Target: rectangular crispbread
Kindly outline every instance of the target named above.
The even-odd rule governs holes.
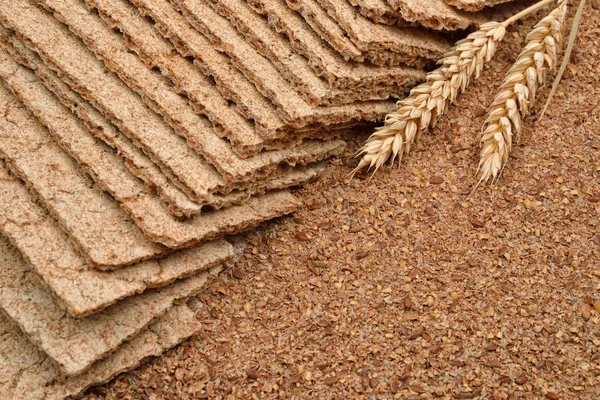
[[[212,39],[216,40],[221,28],[225,29],[229,43],[236,47],[226,49],[228,54],[235,54],[238,58],[215,60],[215,52],[223,56],[218,50],[223,44],[212,44],[199,32],[165,0],[132,0],[142,11],[153,18],[162,34],[172,40],[183,56],[193,56],[199,65],[204,65],[209,75],[215,74],[215,80],[223,82],[234,82],[228,80],[217,78],[216,74],[223,72],[223,65],[233,65],[246,68],[243,72],[261,80],[253,81],[265,95],[269,97],[278,107],[279,114],[291,128],[300,128],[315,125],[347,124],[363,120],[372,121],[380,119],[396,107],[392,101],[357,102],[349,105],[326,107],[311,107],[295,92],[269,61],[257,54],[256,50],[243,41],[238,41],[239,34],[229,22],[215,13],[207,5],[203,10],[214,16],[214,20],[208,21],[216,34]],[[237,80],[234,85],[230,83],[232,89],[251,94],[251,88],[240,90]],[[250,103],[256,98],[255,93],[247,98]],[[268,69],[260,70],[254,62],[258,63]],[[248,54],[239,52],[248,50]],[[268,75],[269,71],[276,75]]]
[[[249,0],[248,4],[257,12],[265,16],[274,29],[286,35],[295,51],[305,56],[317,73],[331,85],[335,87],[358,88],[364,86],[368,87],[386,82],[418,82],[424,79],[426,71],[402,66],[386,67],[375,66],[371,64],[348,62],[314,31],[300,15],[286,5],[285,0]]]
[[[382,60],[387,57],[386,63],[393,65],[400,63],[406,63],[411,60],[414,65],[422,65],[427,61],[437,61],[443,53],[449,49],[450,45],[443,35],[437,33],[409,27],[404,28],[396,26],[381,25],[373,22],[361,15],[359,11],[346,0],[316,0],[342,28],[362,52],[374,52],[379,53]]]
[[[394,10],[386,0],[348,0],[353,6],[357,7],[363,16],[375,22],[380,24],[405,26],[407,22],[400,17],[398,12]]]
[[[223,17],[229,20],[252,46],[269,59],[282,75],[310,102],[312,97],[323,88],[325,88],[325,98],[341,98],[340,104],[350,103],[359,100],[375,100],[386,99],[392,96],[398,97],[418,82],[421,70],[405,68],[404,74],[393,79],[387,79],[377,80],[373,78],[364,80],[362,85],[353,87],[337,86],[331,86],[327,80],[320,77],[311,66],[311,62],[301,53],[296,51],[285,35],[272,28],[268,20],[259,14],[247,3],[234,0],[200,0],[210,6]],[[317,98],[318,105],[326,104]]]
[[[280,160],[298,163],[298,154],[303,151],[301,143],[304,139],[315,138],[326,140],[337,136],[346,130],[347,126],[315,127],[307,129],[293,130],[289,129],[285,132],[268,132],[253,121],[245,118],[245,114],[237,104],[224,97],[217,87],[203,72],[198,66],[175,51],[172,44],[157,31],[153,24],[141,15],[133,5],[125,0],[87,0],[88,5],[98,10],[99,14],[111,27],[119,29],[123,34],[127,47],[137,53],[147,66],[165,71],[165,76],[171,80],[177,91],[187,96],[190,105],[196,113],[207,116],[213,123],[216,133],[230,141],[235,152],[242,157],[257,156],[246,161],[227,156],[226,150],[218,146],[218,151],[210,151],[217,139],[209,137],[198,143],[209,148],[205,156],[219,165],[222,172],[232,174],[231,170],[239,174],[239,171],[252,170],[253,165],[259,166],[261,160]],[[257,135],[263,139],[259,147],[252,144],[253,140],[245,140],[248,136],[253,137]],[[282,150],[260,155],[256,153],[260,150],[278,150]]]
[[[81,41],[69,32],[67,27],[28,0],[16,2],[4,2],[0,4],[0,18],[5,26],[13,30],[27,45],[38,53],[46,63],[61,74],[62,79],[109,117],[115,125],[149,155],[165,174],[194,200],[200,201],[210,193],[225,187],[226,183],[220,174],[200,155],[195,151],[156,114],[146,106],[140,97],[133,92],[116,76],[108,72],[103,63],[96,58]]]
[[[228,142],[218,137],[213,131],[211,125],[207,119],[196,114],[186,101],[174,91],[168,80],[159,73],[148,69],[141,60],[126,47],[121,36],[111,31],[99,17],[89,12],[83,3],[77,0],[45,0],[40,2],[50,8],[87,42],[112,70],[118,74],[129,86],[139,94],[146,104],[165,118],[171,128],[187,139],[187,143],[198,153],[205,156],[231,186],[230,182],[246,182],[263,178],[277,172],[283,164],[307,163],[305,161],[318,161],[331,155],[340,153],[344,145],[341,141],[315,142],[308,141],[297,149],[288,149],[271,153],[260,154],[245,161],[233,152]],[[195,201],[202,201],[195,191],[187,194]],[[224,190],[223,181],[212,190]],[[190,171],[194,174],[202,173],[206,175],[210,171]],[[115,107],[114,103],[109,103],[104,108]],[[203,179],[197,175],[195,179]],[[315,157],[310,157],[311,152]]]
[[[122,204],[126,211],[139,207],[142,203],[130,201],[131,199],[147,195],[145,186],[126,168],[125,164],[111,148],[96,138],[75,115],[70,112],[37,78],[33,72],[17,64],[4,50],[0,48],[0,76],[5,80],[12,91],[40,120],[46,127],[60,146],[83,167],[101,188],[109,193]],[[212,195],[209,204],[213,210],[245,202],[251,195],[262,194],[268,191],[287,188],[308,181],[316,176],[319,168],[311,166],[298,166],[270,179],[258,183],[243,191],[235,191],[223,196]],[[164,219],[164,225],[168,227],[173,218],[168,212],[160,217]],[[146,210],[138,209],[130,214],[135,217],[145,214]],[[146,226],[143,220],[136,220],[143,231]],[[149,237],[154,237],[156,232],[146,232]],[[173,247],[181,247],[174,243],[167,243]]]
[[[100,185],[94,185],[82,171],[76,161],[57,145],[50,134],[4,87],[0,87],[0,104],[7,114],[0,120],[0,124],[4,129],[5,140],[0,143],[0,154],[8,160],[13,171],[28,184],[78,245],[91,264],[101,269],[112,269],[165,254],[169,249],[186,247],[230,233],[236,233],[265,220],[292,212],[298,205],[298,201],[292,196],[281,202],[269,202],[271,197],[282,197],[275,194],[255,197],[238,206],[200,214],[184,221],[174,218],[155,194],[145,191],[143,185],[121,165],[110,162],[116,158],[109,147],[99,144],[69,111],[57,118],[41,106],[36,108],[46,121],[54,127],[55,133],[91,171]],[[120,200],[123,208],[112,197],[101,191],[104,186]],[[31,92],[27,95],[31,103],[36,103],[36,96]],[[255,201],[260,201],[261,208],[253,207]],[[62,106],[58,101],[57,114]]]
[[[106,357],[124,342],[134,337],[150,324],[170,309],[176,301],[198,294],[209,279],[217,274],[221,267],[213,267],[210,272],[203,272],[188,278],[177,281],[159,290],[149,290],[141,294],[130,297],[100,312],[85,318],[74,318],[68,314],[61,303],[47,286],[43,284],[19,253],[4,236],[0,235],[0,263],[4,266],[0,271],[0,308],[17,324],[33,343],[39,346],[56,364],[62,373],[69,375],[79,375],[87,369],[96,361]]]
[[[408,22],[412,22],[430,29],[452,31],[466,29],[472,26],[477,26],[486,21],[486,15],[482,13],[471,13],[459,10],[449,5],[443,0],[386,0],[400,18]],[[366,0],[360,0],[361,2]]]
[[[141,293],[146,289],[164,286],[177,279],[193,275],[233,258],[233,248],[226,242],[221,240],[208,243],[187,250],[175,252],[162,259],[145,261],[110,272],[104,272],[90,266],[72,243],[69,237],[59,226],[56,220],[35,202],[23,184],[10,174],[0,160],[0,230],[22,254],[43,282],[49,286],[71,315],[80,318],[96,313],[124,298]]]
[[[311,163],[341,153],[346,145],[342,140],[326,141],[308,140],[292,148],[278,151],[264,152],[249,159],[240,161],[239,157],[233,156],[229,164],[240,167],[240,172],[262,176],[267,175],[260,184],[253,182],[246,183],[245,186],[251,187],[254,193],[261,193],[266,188],[276,189],[292,186],[304,180],[311,179],[314,172],[314,167],[297,167],[291,171],[288,164],[301,166],[307,163]],[[36,72],[54,92],[64,104],[77,110],[79,115],[87,124],[91,131],[96,132],[95,126],[101,121],[100,130],[110,124],[96,111],[93,116],[93,121],[89,120],[88,113],[81,115],[83,111],[93,107],[82,99],[58,78],[56,74],[45,65],[36,54],[26,48],[17,40],[13,36],[12,41],[20,56],[19,61],[25,60],[26,66],[34,66]],[[216,205],[224,199],[234,200],[238,203],[248,196],[248,191],[242,192],[237,191],[229,196],[209,196]],[[198,202],[195,207],[188,205],[187,217],[198,213]],[[153,165],[152,161],[146,158],[144,166],[149,163]],[[130,150],[118,147],[116,148],[121,152]],[[222,157],[228,157],[228,153],[223,152]],[[122,134],[123,138],[117,145],[127,139]],[[159,175],[155,179],[167,179]],[[173,189],[178,186],[170,184]],[[134,151],[137,147],[133,147],[130,151]],[[60,86],[60,90],[53,90]],[[139,150],[133,154],[140,154]],[[155,172],[159,172],[155,166]],[[51,81],[49,86],[47,80]]]
[[[201,205],[193,201],[182,191],[176,185],[172,184],[168,177],[137,147],[98,111],[90,104],[61,80],[56,73],[46,66],[38,56],[21,45],[18,49],[7,43],[4,47],[17,62],[33,70],[38,77],[50,91],[54,93],[64,106],[68,108],[82,120],[90,131],[94,133],[98,138],[116,150],[123,158],[126,166],[134,175],[143,180],[147,187],[156,191],[159,195],[168,205],[170,214],[180,217],[188,217],[198,213],[203,209]],[[22,56],[21,53],[27,53],[27,56]]]
[[[339,52],[346,57],[360,62],[366,59],[378,65],[397,65],[412,60],[412,65],[423,65],[430,61],[436,60],[446,51],[450,48],[450,44],[439,34],[408,27],[402,28],[397,26],[378,24],[362,16],[357,8],[353,7],[347,0],[286,0],[289,6],[301,13],[308,23]]]
[[[482,10],[483,8],[487,6],[491,7],[499,4],[509,2],[515,0],[444,0],[449,4],[453,6],[470,12],[474,12]]]
[[[81,393],[90,386],[106,382],[121,373],[136,368],[146,358],[156,356],[184,341],[201,329],[201,324],[195,319],[193,311],[186,305],[176,305],[164,315],[137,335],[117,348],[115,352],[97,362],[85,372],[77,376],[69,377],[62,374],[53,361],[26,338],[13,321],[0,313],[0,398],[16,400],[62,400]]]

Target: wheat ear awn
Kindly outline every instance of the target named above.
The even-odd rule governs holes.
[[[508,159],[512,144],[514,134],[518,137],[522,128],[522,118],[528,115],[535,100],[537,89],[544,84],[547,72],[555,69],[557,62],[557,56],[558,46],[562,41],[567,9],[567,0],[560,0],[557,7],[547,16],[540,21],[527,36],[525,46],[516,61],[510,69],[500,88],[499,92],[495,98],[486,117],[482,139],[482,148],[479,167],[480,182],[485,182],[492,178],[497,178]]]
[[[457,42],[453,48],[438,61],[441,66],[427,75],[425,82],[413,88],[406,99],[398,101],[398,110],[388,115],[383,126],[377,128],[358,153],[363,156],[357,166],[350,175],[364,168],[374,169],[373,174],[391,158],[391,164],[397,158],[399,163],[423,133],[435,125],[439,117],[445,113],[450,103],[454,102],[459,94],[464,91],[474,78],[478,78],[482,71],[485,63],[490,61],[496,51],[498,43],[505,37],[506,26],[556,0],[542,0],[503,22],[490,22],[482,24],[479,30],[470,34],[464,39]]]

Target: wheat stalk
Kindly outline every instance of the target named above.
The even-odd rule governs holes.
[[[397,158],[399,163],[412,146],[429,127],[434,127],[439,117],[445,113],[450,103],[454,102],[459,94],[464,91],[474,78],[479,78],[485,63],[490,61],[496,51],[498,43],[504,38],[508,25],[550,3],[555,0],[542,0],[503,22],[489,22],[481,25],[479,30],[470,34],[464,39],[457,42],[454,47],[439,60],[440,67],[428,74],[425,82],[412,89],[409,96],[397,103],[399,109],[386,117],[384,125],[376,129],[358,153],[362,157],[358,165],[350,175],[366,167],[374,169],[373,174],[391,158],[390,164]]]
[[[560,0],[557,7],[547,16],[540,21],[527,36],[525,46],[515,63],[510,69],[497,94],[486,117],[482,139],[482,148],[479,168],[480,182],[485,182],[492,178],[497,178],[508,159],[513,140],[513,135],[518,136],[522,129],[522,118],[529,114],[531,107],[535,101],[536,92],[540,86],[544,84],[547,72],[555,69],[557,62],[557,54],[558,46],[562,41],[567,9],[567,0]]]

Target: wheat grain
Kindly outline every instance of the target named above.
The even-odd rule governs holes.
[[[478,78],[482,71],[485,63],[490,61],[496,51],[498,43],[503,39],[508,25],[550,3],[555,0],[543,0],[503,22],[489,22],[481,25],[479,30],[458,41],[452,49],[437,63],[442,65],[427,75],[426,81],[413,89],[407,98],[397,103],[399,109],[386,117],[384,125],[376,129],[358,153],[362,157],[357,167],[352,171],[351,175],[364,168],[374,169],[373,174],[391,158],[391,164],[398,158],[398,163],[423,133],[435,125],[439,117],[446,112],[448,105],[456,100],[457,96],[464,91],[474,78]]]
[[[522,129],[522,118],[529,114],[531,107],[535,101],[536,93],[539,87],[544,84],[547,72],[552,70],[556,67],[558,46],[562,41],[562,34],[565,22],[567,10],[567,0],[560,0],[557,7],[547,16],[541,20],[527,36],[525,47],[508,73],[500,88],[499,92],[492,103],[484,124],[484,129],[481,141],[482,147],[479,168],[480,182],[485,182],[492,178],[497,178],[508,159],[513,141],[513,136],[518,136]]]

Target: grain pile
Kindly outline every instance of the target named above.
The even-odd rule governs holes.
[[[0,257],[2,261],[0,300],[2,341],[0,398],[65,398],[137,366],[146,357],[158,355],[202,329],[188,303],[234,256],[233,246],[222,237],[250,229],[260,223],[295,211],[301,203],[288,189],[317,177],[327,159],[342,153],[346,143],[338,138],[353,127],[382,119],[396,107],[394,102],[426,77],[426,70],[448,49],[455,36],[445,32],[478,25],[492,18],[491,10],[473,13],[461,11],[439,0],[415,1],[277,0],[24,0],[0,3],[0,102],[3,112],[0,123]]]

